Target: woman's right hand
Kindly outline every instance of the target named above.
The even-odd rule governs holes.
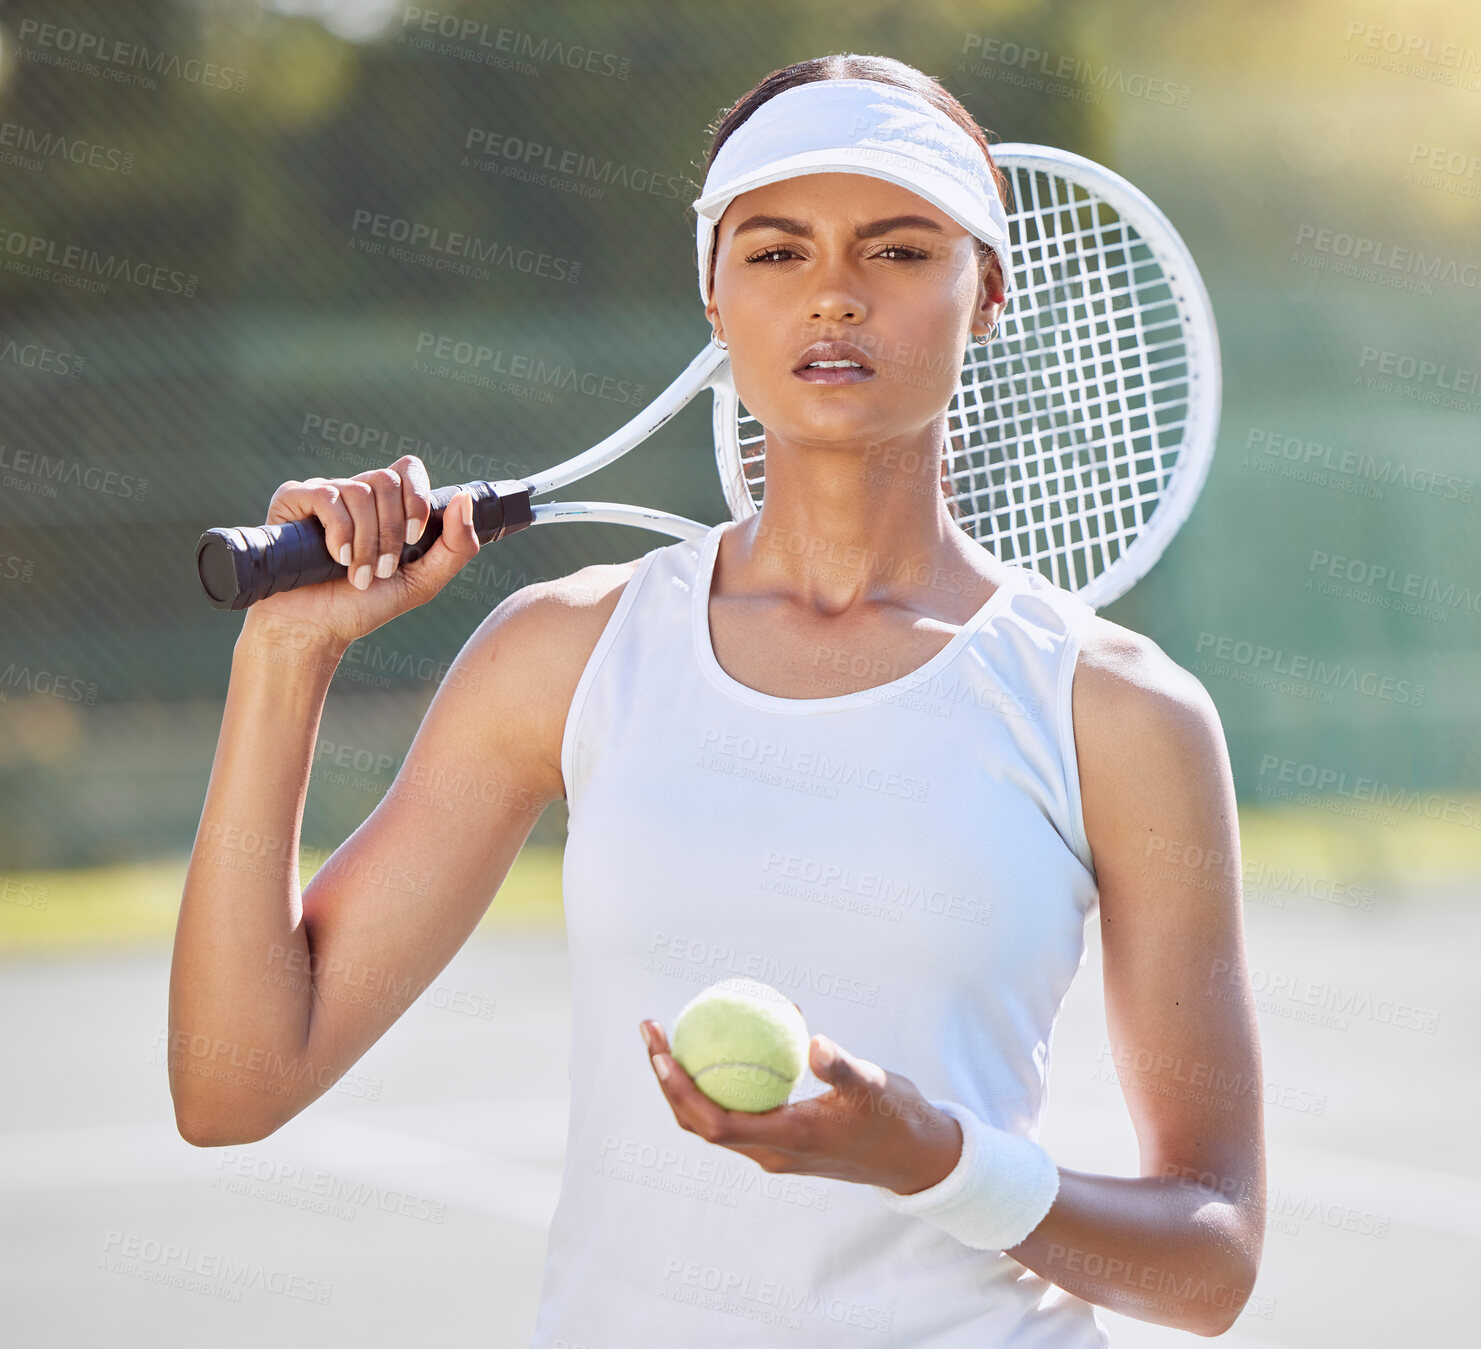
[[[422,557],[404,567],[399,564],[402,546],[419,538],[431,515],[431,488],[424,465],[415,455],[405,455],[387,468],[368,470],[349,478],[314,478],[284,482],[272,496],[265,522],[268,526],[316,516],[321,521],[330,553],[348,567],[348,576],[268,596],[249,607],[244,628],[277,644],[338,651],[402,613],[433,598],[481,547],[472,523],[472,497],[465,491],[454,496],[444,511],[441,535]]]

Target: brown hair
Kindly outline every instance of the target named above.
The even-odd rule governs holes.
[[[1009,184],[993,160],[986,134],[956,97],[934,78],[911,66],[892,57],[843,53],[807,59],[770,73],[721,115],[711,129],[711,141],[705,160],[706,176],[720,147],[758,108],[783,91],[810,82],[839,79],[867,79],[902,88],[923,97],[951,118],[980,146],[1003,201],[1009,202]],[[977,243],[978,256],[985,262],[994,253],[990,245],[979,239]],[[712,291],[717,250],[711,250],[709,283]]]

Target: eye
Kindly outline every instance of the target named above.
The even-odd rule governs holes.
[[[896,244],[885,246],[870,256],[882,259],[891,254],[898,255],[887,260],[916,261],[929,258],[929,252],[909,246]],[[745,263],[764,263],[784,255],[797,256],[794,249],[786,245],[773,245],[745,258]]]
[[[757,253],[749,256],[744,260],[748,263],[762,262],[779,254],[794,253],[790,247],[782,245],[776,245],[769,248],[764,249]]]

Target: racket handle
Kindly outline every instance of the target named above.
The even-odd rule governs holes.
[[[241,610],[269,595],[346,576],[347,569],[329,554],[321,521],[316,516],[275,525],[213,528],[201,535],[196,552],[197,571],[208,600],[218,610]],[[502,480],[495,482],[482,481],[440,488],[431,493],[432,512],[420,538],[402,548],[400,559],[402,566],[423,556],[441,536],[443,513],[455,494],[466,489],[473,495],[473,524],[481,546],[533,524],[529,487],[522,480]]]

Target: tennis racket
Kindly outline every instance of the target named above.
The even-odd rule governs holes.
[[[1014,283],[992,343],[968,346],[950,409],[941,485],[954,517],[964,530],[1003,561],[1029,566],[1098,609],[1125,593],[1152,567],[1187,518],[1208,474],[1222,397],[1218,340],[1211,304],[1191,255],[1165,215],[1137,188],[1102,165],[1063,150],[1025,144],[999,144],[993,157],[1009,180]],[[629,422],[586,451],[531,477],[441,487],[432,494],[432,515],[418,543],[402,548],[402,564],[424,555],[441,533],[442,511],[460,489],[473,494],[475,529],[484,545],[536,523],[583,521],[627,524],[679,538],[699,538],[713,526],[651,508],[593,501],[534,502],[635,450],[705,388],[713,393],[713,438],[721,485],[733,519],[741,520],[760,509],[765,487],[765,432],[739,402],[726,352],[708,343],[672,383]],[[206,596],[219,609],[242,609],[270,594],[346,575],[325,546],[322,523],[312,518],[277,525],[211,529],[198,541],[197,567]]]

